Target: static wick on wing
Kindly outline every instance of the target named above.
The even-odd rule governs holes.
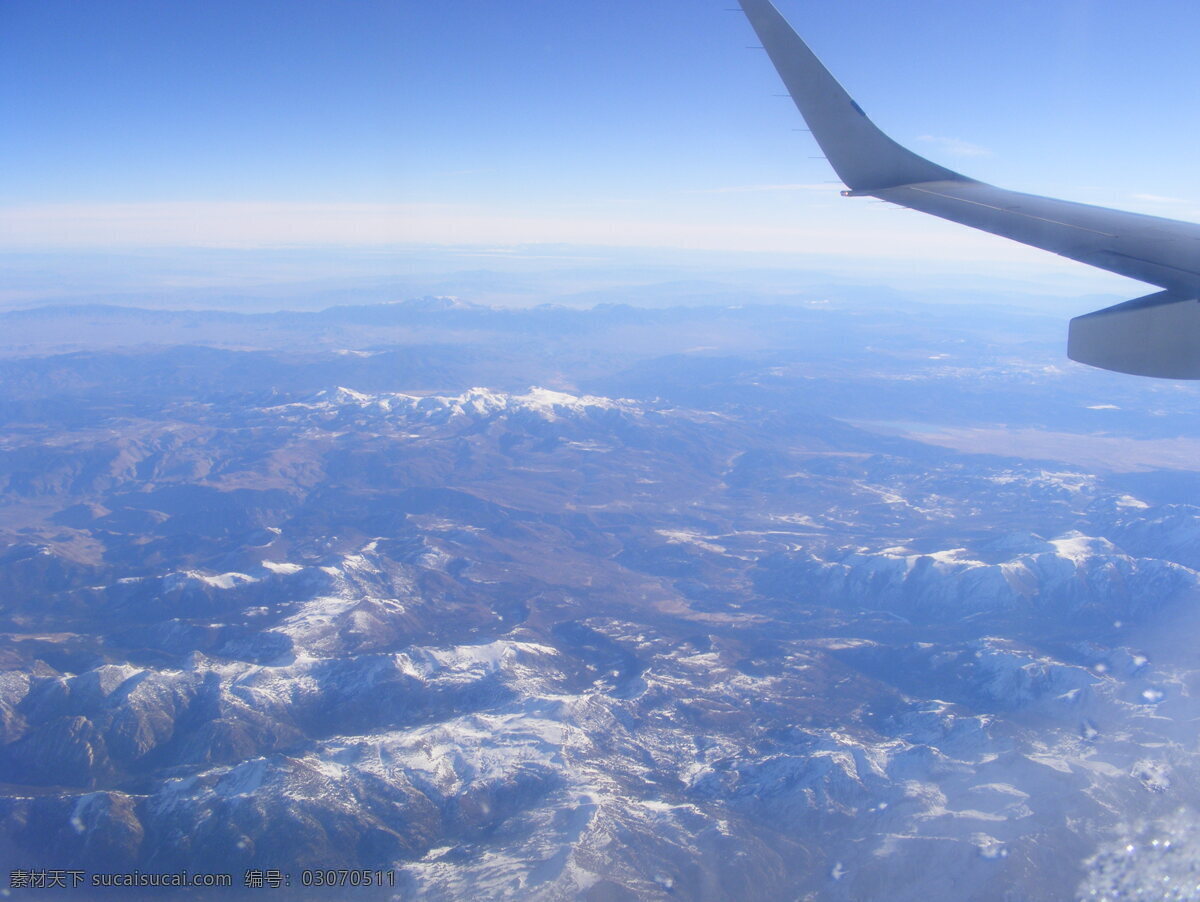
[[[741,6],[822,151],[847,188],[845,197],[869,196],[1001,236],[1159,287],[1161,291],[1070,320],[1067,354],[1071,359],[1093,366],[1130,374],[1177,379],[1200,379],[1200,225],[1001,189],[949,170],[907,149],[879,130],[806,45],[769,0],[740,0]]]

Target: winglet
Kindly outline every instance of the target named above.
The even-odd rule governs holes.
[[[837,174],[852,191],[866,193],[881,189],[922,182],[947,180],[972,181],[966,177],[927,160],[895,142],[876,127],[806,45],[769,0],[740,0],[740,4],[796,105]]]

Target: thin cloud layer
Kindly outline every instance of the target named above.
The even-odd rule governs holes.
[[[840,184],[832,182],[824,183],[770,184],[731,186],[703,189],[696,189],[686,193],[695,194],[717,194],[802,191],[832,192],[840,190]]]
[[[987,260],[1008,262],[1034,259],[1035,252],[923,218],[908,219],[902,210],[881,204],[849,203],[812,209],[790,208],[768,216],[751,211],[732,216],[688,217],[687,211],[664,209],[655,217],[616,218],[578,213],[523,211],[449,204],[185,202],[181,203],[57,204],[0,207],[0,251],[39,248],[170,246],[265,247],[296,245],[372,246],[405,243],[504,246],[546,243],[872,256],[916,261]]]

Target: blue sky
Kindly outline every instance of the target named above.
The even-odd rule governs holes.
[[[729,0],[252,0],[6,0],[0,6],[0,153],[0,251],[75,247],[379,245],[402,243],[509,245],[543,242],[809,254],[1020,270],[1052,280],[1069,271],[1093,288],[1109,277],[924,217],[837,196],[832,176],[786,98],[744,19]],[[1200,4],[1103,0],[914,0],[890,2],[779,0],[780,7],[878,124],[922,153],[976,177],[1013,188],[1185,219],[1200,219],[1200,176],[1196,171]]]

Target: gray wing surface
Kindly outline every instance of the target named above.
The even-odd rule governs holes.
[[[1022,193],[988,185],[945,168],[910,151],[881,132],[827,70],[769,0],[740,0],[741,6],[828,161],[849,189],[847,196],[871,196],[1039,248],[1165,289],[1153,295],[1077,318],[1071,322],[1068,355],[1079,362],[1123,372],[1171,378],[1200,378],[1200,251],[1200,225]]]

